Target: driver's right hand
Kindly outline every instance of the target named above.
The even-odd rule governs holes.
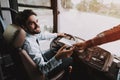
[[[67,47],[69,46],[64,45],[64,46],[60,48],[55,56],[55,57],[57,60],[70,57],[72,54],[75,47],[73,46],[69,48]]]

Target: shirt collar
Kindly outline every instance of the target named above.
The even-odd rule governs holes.
[[[34,38],[38,38],[38,37],[40,33],[38,34],[34,34],[34,35],[27,33],[26,36],[29,37]]]

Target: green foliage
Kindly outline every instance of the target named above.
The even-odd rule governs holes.
[[[99,0],[82,0],[81,2],[76,5],[76,9],[80,11],[87,12],[93,12],[99,14],[110,16],[118,18],[120,18],[120,4],[116,4],[112,3],[108,4],[103,4],[102,1],[100,3]]]
[[[72,2],[70,1],[72,0],[61,0],[61,4],[64,9],[71,9],[73,6]]]

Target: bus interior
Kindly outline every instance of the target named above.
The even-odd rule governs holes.
[[[15,18],[16,14],[20,11],[22,11],[25,9],[31,9],[37,13],[39,21],[41,27],[41,31],[46,32],[50,32],[54,33],[59,32],[64,32],[66,33],[68,37],[64,37],[66,38],[78,42],[87,40],[93,37],[99,33],[114,26],[119,24],[120,22],[119,16],[119,12],[117,12],[118,8],[111,2],[111,6],[116,8],[111,8],[109,4],[108,6],[103,5],[104,0],[0,0],[0,80],[45,80],[44,75],[40,73],[29,66],[28,65],[32,63],[36,68],[36,64],[32,61],[27,63],[27,59],[23,59],[28,55],[19,55],[17,50],[14,49],[9,45],[7,43],[4,39],[3,33],[5,32],[7,28],[13,26],[9,24],[14,24],[15,22]],[[93,47],[88,49],[84,52],[77,52],[74,54],[72,56],[74,60],[75,66],[72,70],[73,72],[68,74],[69,78],[66,78],[63,73],[58,74],[57,76],[52,76],[54,77],[49,80],[102,80],[120,80],[120,79],[117,79],[119,71],[120,65],[120,53],[119,55],[120,49],[119,50],[120,45],[120,41],[118,40],[119,41],[112,42],[98,46]],[[43,45],[42,43],[42,49],[46,49],[58,47],[60,45],[62,45],[58,43],[61,38],[58,38],[50,40],[45,40]],[[115,10],[117,11],[114,14],[114,18],[106,16],[106,15]],[[102,16],[92,12],[90,11],[92,11],[105,14]],[[26,69],[32,71],[27,73]],[[30,75],[35,76],[31,78]],[[111,11],[106,11],[109,9]],[[89,7],[87,6],[85,5],[89,5]],[[5,36],[8,37],[9,35]],[[103,6],[101,7],[98,6]],[[80,11],[77,10],[82,10]],[[88,59],[89,56],[89,61]]]

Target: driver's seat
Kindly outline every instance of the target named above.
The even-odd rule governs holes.
[[[19,76],[20,77],[16,80],[21,80],[21,77],[23,77],[22,80],[45,80],[45,76],[46,75],[42,74],[43,73],[39,70],[38,69],[37,63],[36,65],[34,62],[30,57],[25,50],[21,49],[21,45],[22,46],[25,39],[26,34],[24,30],[18,26],[11,24],[6,28],[6,29],[3,34],[5,40],[8,44],[8,49],[9,47],[11,52],[12,51],[11,57],[12,55],[13,59],[13,60],[17,66],[17,70],[19,70],[18,74]],[[64,73],[64,71],[62,71],[57,75],[55,76],[51,79],[49,80],[60,80]],[[22,75],[24,76],[21,76]]]

